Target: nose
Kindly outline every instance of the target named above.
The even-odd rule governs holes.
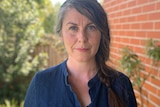
[[[81,31],[79,31],[78,36],[78,42],[80,42],[84,43],[88,41],[87,33],[83,30]]]

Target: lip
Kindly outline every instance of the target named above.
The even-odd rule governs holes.
[[[90,49],[86,48],[76,48],[74,49],[80,52],[86,52]]]

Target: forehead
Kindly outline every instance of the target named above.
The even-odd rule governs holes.
[[[68,23],[66,22],[70,21],[78,23],[83,23],[81,22],[85,23],[89,23],[93,21],[90,20],[84,15],[79,12],[74,8],[68,8],[64,16],[63,23]]]

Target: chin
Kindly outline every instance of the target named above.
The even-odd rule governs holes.
[[[86,57],[88,58],[83,57],[81,58],[77,58],[77,61],[82,62],[87,62],[95,60],[93,59],[95,58],[90,58]]]

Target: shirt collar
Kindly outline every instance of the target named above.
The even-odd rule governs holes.
[[[100,81],[98,77],[98,72],[90,81],[89,79],[88,86],[91,88],[95,86],[97,86],[97,85]]]
[[[64,75],[65,79],[65,83],[68,87],[69,84],[68,83],[68,77],[67,64],[66,66],[67,59],[63,62],[62,67],[63,65],[62,70],[62,71]],[[89,88],[93,88],[92,87],[97,85],[100,81],[98,77],[98,73],[90,80],[89,80],[88,84]]]
[[[69,85],[68,82],[68,77],[67,64],[66,66],[67,58],[62,64],[62,70],[65,80],[65,85],[69,86],[67,85]]]

